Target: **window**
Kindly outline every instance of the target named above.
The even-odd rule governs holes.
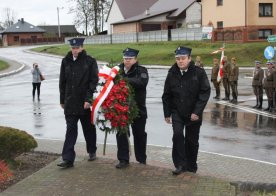
[[[272,3],[260,3],[259,6],[259,16],[262,17],[272,17],[272,5],[273,7]]]
[[[260,39],[264,39],[268,38],[269,35],[272,35],[272,29],[260,29],[258,30],[259,38]]]
[[[217,0],[217,6],[222,6],[223,4],[223,0]]]
[[[223,21],[218,21],[217,24],[217,28],[223,28]]]
[[[14,36],[14,42],[19,42],[19,36]]]

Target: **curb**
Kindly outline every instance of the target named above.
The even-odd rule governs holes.
[[[8,72],[0,74],[0,78],[14,74],[15,74],[21,71],[25,68],[26,65],[24,63],[22,66],[15,70]]]

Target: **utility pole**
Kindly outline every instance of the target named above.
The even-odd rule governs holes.
[[[58,35],[59,39],[61,36],[60,25],[59,12],[60,9],[63,9],[63,7],[57,7],[57,11],[58,21]]]

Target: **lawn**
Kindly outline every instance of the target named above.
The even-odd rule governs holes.
[[[122,51],[127,47],[134,48],[140,50],[139,56],[139,60],[140,64],[155,65],[170,65],[174,63],[174,52],[176,48],[181,45],[193,48],[192,49],[192,57],[194,58],[198,55],[202,57],[203,63],[207,66],[211,66],[213,57],[220,58],[220,54],[211,54],[211,52],[219,49],[222,45],[222,43],[213,43],[201,41],[172,41],[170,42],[148,42],[140,43],[118,44],[88,44],[84,46],[88,53],[97,59],[97,60],[115,63],[121,62],[122,58]],[[259,60],[263,62],[266,62],[264,55],[264,48],[270,44],[266,42],[259,42],[257,43],[225,43],[225,55],[229,57],[236,57],[239,66],[253,66],[255,60]],[[45,52],[64,56],[70,49],[68,44],[62,45],[40,47],[33,50],[40,52]]]
[[[0,60],[0,71],[4,69],[8,68],[9,65],[5,62]]]

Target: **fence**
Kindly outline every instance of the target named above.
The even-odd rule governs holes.
[[[188,40],[202,40],[202,28],[189,28],[185,29],[181,29],[161,30],[157,31],[137,32],[125,33],[106,35],[100,35],[90,36],[86,37],[85,42],[85,44],[102,44],[123,43],[145,42],[165,41],[169,41]],[[71,39],[71,37],[67,37],[65,40],[66,44],[68,39]]]

